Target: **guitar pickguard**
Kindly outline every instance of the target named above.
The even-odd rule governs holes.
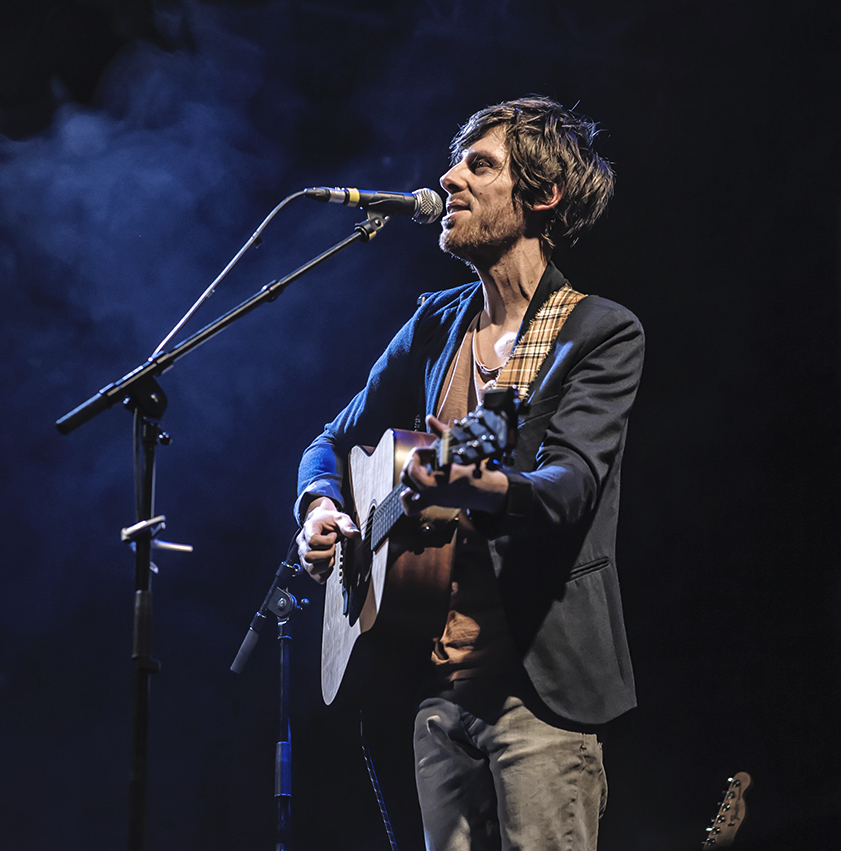
[[[369,594],[372,564],[367,542],[370,538],[370,527],[375,505],[371,505],[368,514],[368,518],[362,540],[354,539],[346,539],[338,549],[340,554],[338,567],[343,599],[342,613],[351,627],[356,625],[362,612]]]

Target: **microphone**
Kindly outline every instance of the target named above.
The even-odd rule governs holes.
[[[304,190],[305,197],[326,203],[336,203],[373,210],[387,216],[400,215],[411,215],[416,222],[429,225],[439,219],[443,212],[443,203],[439,195],[431,189],[423,188],[410,193],[359,190],[355,188],[343,188],[317,187]]]

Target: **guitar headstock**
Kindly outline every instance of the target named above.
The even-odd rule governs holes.
[[[512,448],[516,441],[517,417],[523,406],[516,388],[487,390],[482,405],[462,420],[457,421],[439,441],[437,447],[437,463],[439,468],[455,463],[466,465],[478,464],[484,459],[500,459],[505,452]]]
[[[738,830],[744,822],[747,812],[744,796],[753,783],[750,775],[745,772],[739,772],[729,779],[729,785],[724,794],[717,813],[707,831],[707,837],[702,845],[702,849],[711,849],[728,848],[732,843]]]

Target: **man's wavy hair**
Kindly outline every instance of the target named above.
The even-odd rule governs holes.
[[[551,249],[564,237],[574,244],[579,235],[591,227],[605,210],[613,193],[615,177],[611,164],[596,154],[591,145],[599,130],[590,118],[567,109],[548,97],[531,96],[487,107],[474,114],[461,128],[450,145],[451,164],[457,164],[465,150],[494,128],[501,127],[504,131],[510,158],[510,169],[514,183],[513,198],[526,208],[551,198],[554,185],[562,190],[561,201],[545,220],[542,235]]]

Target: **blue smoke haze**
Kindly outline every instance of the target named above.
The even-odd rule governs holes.
[[[808,693],[818,661],[838,645],[837,580],[817,567],[818,599],[790,585],[790,569],[804,550],[831,566],[838,401],[837,176],[812,157],[789,155],[801,143],[796,123],[779,121],[777,92],[811,116],[814,150],[837,150],[840,124],[812,77],[841,64],[828,33],[831,15],[817,1],[757,22],[748,4],[583,3],[367,2],[221,2],[173,0],[142,3],[155,32],[129,38],[115,3],[71,4],[106,18],[120,47],[102,67],[92,99],[80,98],[61,72],[52,74],[53,119],[42,132],[0,136],[0,268],[5,452],[1,454],[3,566],[0,602],[0,716],[5,812],[0,818],[0,843],[15,851],[120,847],[127,828],[133,561],[118,532],[134,520],[131,419],[119,406],[60,438],[53,421],[143,361],[281,198],[310,185],[338,185],[406,191],[436,185],[458,124],[485,104],[531,92],[553,95],[602,121],[601,146],[620,176],[610,216],[561,263],[576,285],[628,304],[643,318],[652,344],[629,444],[621,548],[623,584],[643,707],[617,726],[604,851],[682,847],[698,810],[730,772],[744,768],[764,774],[756,832],[744,840],[746,851],[785,840],[787,781],[807,765],[801,749],[780,744],[781,717],[821,720],[832,708]],[[437,229],[395,218],[371,244],[353,246],[194,352],[159,379],[170,400],[163,424],[174,440],[158,450],[157,510],[167,515],[166,539],[194,544],[195,553],[156,555],[154,648],[164,667],[152,682],[149,848],[258,848],[274,841],[273,750],[277,736],[277,648],[265,638],[240,679],[227,670],[291,536],[297,460],[306,444],[358,389],[370,364],[413,309],[418,293],[470,280],[470,271],[437,251]],[[297,592],[317,601],[295,626],[296,846],[386,849],[350,722],[323,710],[318,691],[319,591],[307,581]],[[178,339],[182,339],[349,234],[361,212],[297,200],[281,212]],[[730,655],[734,623],[743,631],[743,664],[717,672],[717,660]],[[816,813],[814,848],[839,815],[827,805]],[[643,805],[656,793],[667,815],[656,821]],[[664,791],[661,778],[679,771],[686,781]],[[810,296],[792,297],[791,284],[809,280]]]

